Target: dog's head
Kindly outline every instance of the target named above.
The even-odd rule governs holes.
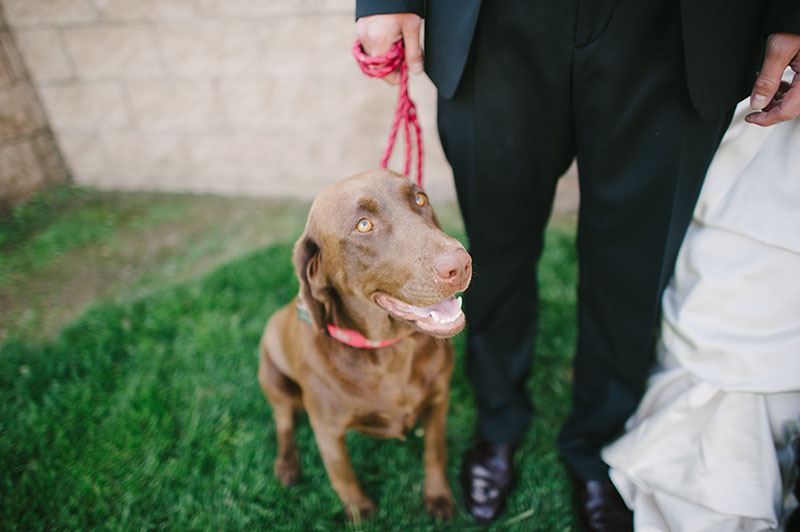
[[[463,328],[465,320],[456,293],[466,290],[471,278],[471,258],[462,245],[442,231],[424,191],[402,175],[384,169],[367,172],[345,179],[325,189],[313,202],[304,233],[295,245],[293,261],[300,283],[301,295],[308,307],[315,326],[321,328],[335,320],[357,325],[367,320],[389,320],[395,325],[402,323],[437,337],[453,336]]]

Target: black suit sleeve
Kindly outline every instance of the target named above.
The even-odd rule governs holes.
[[[420,16],[424,16],[425,6],[425,0],[356,0],[356,19],[365,16],[381,14],[400,13],[414,13]]]
[[[796,0],[772,0],[769,5],[765,27],[766,36],[775,33],[789,33],[800,34],[800,1]]]

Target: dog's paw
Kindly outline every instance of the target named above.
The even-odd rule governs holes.
[[[289,452],[282,456],[276,457],[274,468],[275,475],[284,486],[289,487],[297,484],[300,476],[300,469],[299,458],[295,449],[293,452]]]
[[[377,508],[371,500],[367,499],[362,501],[350,503],[344,503],[349,521],[357,524],[368,519],[371,514],[376,511]]]
[[[427,513],[431,516],[437,519],[444,520],[452,519],[455,509],[455,505],[452,496],[448,495],[430,496],[425,496],[425,505]]]

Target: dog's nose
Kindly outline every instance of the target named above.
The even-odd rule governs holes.
[[[471,257],[462,247],[454,250],[446,252],[439,256],[435,262],[434,267],[435,272],[441,280],[453,284],[464,284],[471,277]]]

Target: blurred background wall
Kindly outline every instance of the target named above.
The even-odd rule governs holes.
[[[66,181],[67,177],[66,169],[48,124],[47,118],[14,39],[7,25],[0,5],[0,207],[25,198],[36,190],[49,183]]]
[[[64,180],[68,174],[74,183],[106,189],[209,193],[235,196],[312,198],[325,185],[347,175],[376,166],[384,150],[398,89],[362,75],[349,52],[354,38],[354,0],[0,0],[0,199],[15,201],[46,182]],[[436,201],[455,199],[450,170],[442,153],[435,127],[435,90],[426,76],[412,77],[410,92],[419,109],[425,146],[425,186]],[[402,170],[401,149],[398,145],[389,167]]]

